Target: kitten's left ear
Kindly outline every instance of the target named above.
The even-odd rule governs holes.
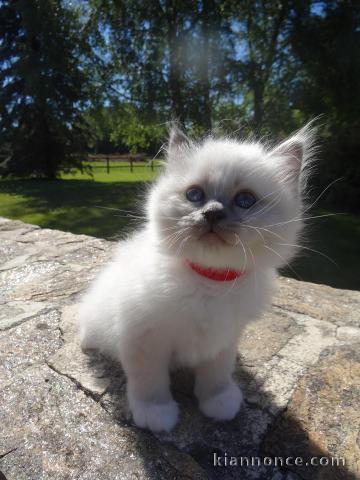
[[[309,162],[314,156],[315,149],[314,145],[316,130],[313,126],[313,120],[295,134],[273,149],[270,153],[271,157],[276,157],[280,165],[281,172],[287,180],[296,185],[299,185],[300,176],[304,168],[308,166]]]
[[[190,141],[188,137],[176,126],[173,126],[170,131],[169,138],[168,147],[167,152],[168,150],[168,155],[171,156],[180,152],[185,148],[190,146]]]

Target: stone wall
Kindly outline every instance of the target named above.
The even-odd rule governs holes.
[[[274,480],[317,479],[360,479],[359,419],[360,357],[360,293],[280,278],[278,291],[270,311],[259,321],[248,327],[240,342],[236,376],[245,393],[245,405],[236,419],[226,423],[215,423],[199,414],[192,392],[192,377],[188,371],[179,372],[173,379],[174,394],[181,406],[181,421],[172,433],[155,435],[134,427],[125,402],[125,379],[120,367],[100,358],[87,357],[79,350],[76,325],[76,308],[82,293],[101,266],[110,257],[112,244],[99,239],[44,229],[0,218],[0,464],[0,480],[23,480],[208,479],[270,479]],[[332,457],[344,457],[346,465],[317,467],[294,465],[294,457],[302,457],[305,464],[312,457]],[[251,457],[283,457],[270,466],[246,465]],[[286,465],[281,466],[286,456],[291,458]]]

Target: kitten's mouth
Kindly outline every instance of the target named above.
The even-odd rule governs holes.
[[[199,239],[202,241],[204,241],[208,244],[214,246],[227,244],[223,237],[213,230],[209,230],[201,235]]]

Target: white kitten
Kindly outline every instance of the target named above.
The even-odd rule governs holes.
[[[143,230],[120,243],[112,263],[105,268],[86,295],[81,310],[81,343],[83,350],[96,348],[120,361],[127,375],[127,395],[136,425],[156,431],[172,429],[177,421],[178,407],[171,395],[169,385],[169,369],[178,366],[192,367],[195,372],[195,391],[201,411],[206,415],[218,420],[230,420],[238,413],[242,400],[241,391],[232,378],[239,334],[246,323],[259,317],[269,302],[276,269],[291,258],[301,225],[302,204],[301,195],[304,185],[304,167],[309,164],[313,141],[313,130],[308,126],[272,150],[258,143],[209,138],[195,144],[176,128],[171,131],[165,170],[150,191],[147,203],[147,222]]]

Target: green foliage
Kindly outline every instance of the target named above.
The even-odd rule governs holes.
[[[321,174],[316,179],[319,192],[335,178],[343,178],[329,191],[328,203],[334,205],[341,211],[348,210],[359,211],[360,162],[359,158],[360,146],[360,118],[359,114],[360,98],[360,9],[358,0],[340,0],[322,3],[322,10],[316,12],[311,8],[312,2],[301,0],[295,2],[295,12],[291,37],[294,55],[301,66],[301,74],[297,80],[298,85],[294,95],[294,104],[306,116],[313,116],[319,113],[323,114],[323,142],[320,168]]]
[[[157,147],[165,137],[165,131],[164,124],[160,125],[146,124],[142,123],[135,111],[130,111],[128,116],[120,118],[111,137],[112,141],[117,142],[123,142],[127,147],[131,153],[145,152],[156,153]]]
[[[166,127],[165,123],[144,122],[141,114],[133,104],[116,102],[114,105],[106,107],[102,106],[88,112],[87,118],[93,132],[93,137],[92,148],[95,153],[110,153],[114,152],[118,153],[127,152],[133,153],[144,152],[151,154],[155,154],[164,140],[166,135]]]
[[[121,2],[94,0],[90,3],[98,15],[98,34],[105,31],[108,38],[109,54],[117,75],[113,87],[113,93],[119,98],[133,102],[141,113],[144,122],[156,122],[162,119],[168,120],[173,118],[191,125],[201,126],[203,131],[211,128],[212,106],[211,96],[225,91],[230,92],[230,52],[234,49],[230,43],[222,40],[225,36],[228,28],[228,20],[221,7],[222,2],[214,0],[203,0],[199,2],[188,0],[174,0],[162,2],[151,0],[140,1],[126,0]]]
[[[27,175],[44,176],[51,179],[56,177],[60,169],[75,167],[80,168],[86,151],[89,132],[82,113],[92,93],[89,80],[90,72],[85,64],[80,64],[79,60],[85,50],[79,22],[75,11],[65,8],[60,0],[3,0],[0,5],[0,20],[2,27],[0,50],[0,109],[0,148],[3,160],[2,165],[3,173],[20,176]]]
[[[359,150],[360,146],[360,8],[357,0],[316,1],[312,0],[242,0],[162,0],[91,0],[87,1],[43,0],[0,0],[0,161],[8,174],[56,177],[61,169],[80,168],[87,152],[145,152],[153,156],[166,139],[166,122],[177,120],[193,135],[202,135],[210,131],[244,136],[253,130],[258,135],[285,136],[313,117],[323,114],[322,141],[323,145],[322,162],[314,186],[317,193],[338,176],[345,179],[331,188],[326,199],[344,209],[358,210],[357,193],[360,180]]]

